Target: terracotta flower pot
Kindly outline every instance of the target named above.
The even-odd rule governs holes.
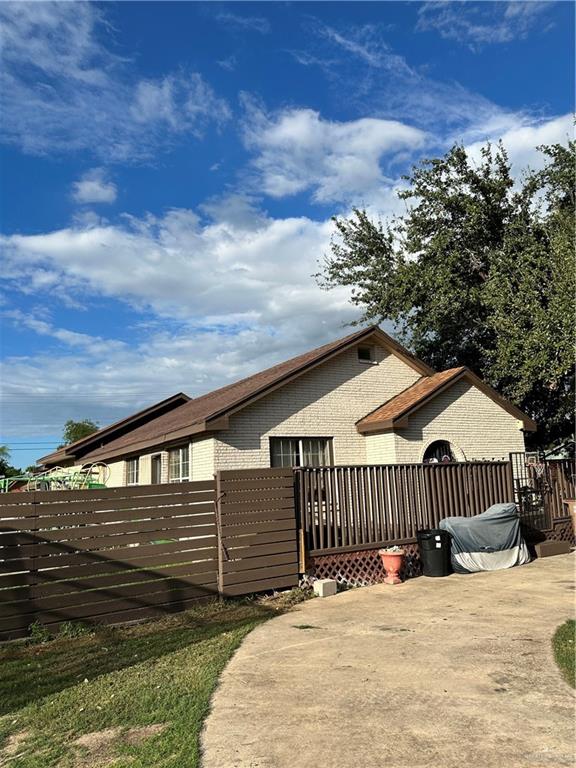
[[[386,576],[384,579],[384,583],[389,584],[398,584],[402,583],[399,573],[402,567],[406,551],[402,550],[394,552],[383,549],[378,552],[381,557],[384,568],[386,572]]]

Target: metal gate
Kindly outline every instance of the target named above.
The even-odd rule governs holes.
[[[555,521],[569,516],[564,504],[564,500],[576,498],[576,463],[574,459],[543,459],[536,453],[510,453],[514,483],[515,500],[519,506],[520,512],[525,522],[533,528],[543,531],[552,529]]]

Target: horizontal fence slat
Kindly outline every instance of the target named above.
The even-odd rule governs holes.
[[[237,513],[257,511],[269,511],[287,509],[294,509],[294,499],[287,497],[278,499],[269,499],[261,500],[257,498],[253,500],[236,503],[222,503],[221,508],[222,519],[228,515]]]
[[[128,562],[121,560],[111,560],[78,564],[75,560],[73,565],[46,569],[37,572],[40,580],[49,580],[74,579],[78,577],[88,577],[100,574],[112,574],[137,573],[151,568],[172,567],[185,563],[199,566],[206,562],[215,562],[217,558],[217,548],[214,546],[206,549],[171,553],[166,553],[154,556],[147,556]]]
[[[264,568],[288,564],[294,565],[295,559],[295,552],[293,550],[286,553],[280,553],[257,556],[252,556],[247,559],[232,560],[223,562],[223,571],[226,576],[226,584],[229,580],[227,574],[241,572],[253,569]]]
[[[87,538],[66,542],[50,542],[49,540],[43,541],[41,537],[37,543],[29,543],[12,546],[5,546],[0,548],[0,561],[7,561],[35,555],[39,557],[46,555],[69,553],[75,551],[90,552],[101,552],[104,558],[110,549],[125,547],[129,544],[152,544],[155,540],[160,541],[165,539],[169,541],[198,538],[215,534],[215,525],[211,524],[181,529],[165,530],[155,530],[147,532],[118,534],[114,536],[104,536],[91,539]]]
[[[9,517],[36,517],[40,520],[45,517],[72,517],[85,513],[95,513],[119,510],[125,510],[126,514],[130,514],[130,510],[141,511],[157,508],[169,514],[181,507],[191,507],[195,504],[206,504],[208,508],[215,498],[213,492],[203,492],[196,494],[181,494],[176,496],[164,495],[160,496],[156,495],[132,498],[112,499],[84,499],[80,501],[68,501],[64,500],[50,503],[24,504],[17,507],[13,505],[5,508],[1,503],[2,497],[0,493],[0,523]]]
[[[76,577],[67,576],[62,580],[53,578],[50,572],[40,574],[38,583],[24,585],[0,591],[0,602],[14,602],[31,597],[36,598],[67,594],[73,592],[117,586],[134,583],[152,582],[156,580],[177,577],[189,577],[213,573],[215,565],[215,557],[203,562],[188,562],[150,569],[132,569],[118,570],[112,573],[103,571],[91,573],[88,566],[86,572],[79,571]]]
[[[233,525],[222,525],[222,533],[226,538],[238,536],[245,534],[285,530],[295,531],[296,525],[296,521],[294,515],[292,518],[268,522],[261,522]]]
[[[78,590],[64,594],[29,598],[14,602],[5,602],[0,592],[0,618],[21,614],[27,614],[39,611],[45,612],[60,611],[75,606],[88,609],[91,605],[96,613],[102,610],[99,604],[119,600],[141,600],[146,603],[165,602],[178,599],[180,593],[186,594],[192,589],[215,586],[214,571],[176,579],[168,577],[144,582],[97,589],[90,591]]]
[[[99,614],[95,620],[91,621],[89,616],[82,619],[94,625],[103,625],[162,618],[194,607],[200,602],[215,598],[211,592],[207,594],[200,594],[173,604],[171,603],[143,606],[126,610],[114,611],[104,614]],[[0,619],[0,635],[7,639],[16,639],[24,637],[28,634],[29,624],[24,621],[11,625],[7,622],[3,623]],[[57,631],[63,622],[71,620],[67,617],[60,618],[48,613],[39,613],[34,615],[34,619],[44,625],[51,631]],[[21,617],[25,620],[29,617]]]
[[[171,541],[167,543],[150,544],[97,551],[69,551],[65,553],[57,551],[43,557],[14,559],[0,563],[0,572],[8,573],[29,568],[48,569],[72,565],[104,563],[117,561],[127,563],[141,563],[144,558],[151,556],[156,562],[159,558],[169,562],[175,553],[188,552],[194,552],[214,547],[216,543],[215,530],[213,535],[200,539]]]
[[[255,512],[249,512],[234,514],[222,515],[222,527],[227,528],[233,525],[246,524],[248,525],[253,523],[295,519],[295,512],[293,506],[289,508],[274,510],[259,510]]]
[[[238,584],[251,583],[260,579],[264,579],[268,580],[277,578],[281,578],[296,574],[294,567],[294,562],[273,566],[234,571],[229,572],[225,574],[224,589],[226,590],[230,585]]]
[[[32,515],[21,518],[15,517],[11,519],[6,517],[0,518],[0,531],[17,527],[21,530],[34,530],[55,527],[78,526],[111,522],[120,522],[143,519],[167,518],[201,514],[211,514],[214,510],[214,503],[200,503],[192,505],[186,504],[175,506],[132,508],[119,510],[97,511],[90,513],[76,513],[70,514],[64,513],[31,519]]]
[[[96,540],[103,536],[109,536],[126,533],[163,531],[168,530],[181,530],[186,532],[199,526],[213,525],[213,514],[200,513],[196,515],[188,515],[181,517],[169,517],[76,526],[63,527],[47,529],[40,529],[36,532],[4,530],[0,531],[0,551],[5,546],[13,546],[11,539],[21,535],[23,543],[28,539],[34,538],[43,541],[58,541],[65,542],[89,538]]]
[[[222,501],[222,505],[226,506],[228,500],[235,503],[239,503],[243,501],[259,500],[272,499],[280,499],[284,498],[293,499],[294,494],[293,487],[281,487],[274,489],[267,488],[259,489],[245,489],[229,491]]]
[[[237,479],[241,481],[249,479],[259,479],[266,480],[275,477],[292,478],[293,472],[292,468],[263,468],[249,469],[227,470],[222,470],[218,473],[221,482]],[[259,485],[254,486],[259,488]]]
[[[231,597],[238,596],[255,592],[269,591],[284,588],[298,586],[298,576],[295,574],[286,576],[260,580],[238,584],[232,584],[223,588],[223,595]]]
[[[243,548],[247,548],[279,542],[294,541],[295,537],[293,528],[286,530],[275,530],[267,532],[253,534],[249,533],[238,535],[231,539],[227,539],[226,546],[228,549]]]
[[[166,483],[151,485],[140,485],[101,489],[64,490],[60,491],[34,491],[34,501],[39,502],[70,501],[81,501],[93,499],[115,499],[126,498],[133,499],[141,497],[159,495],[177,495],[185,493],[194,493],[214,489],[214,481],[197,481],[182,483]]]
[[[216,583],[212,585],[187,587],[182,589],[176,601],[165,592],[161,592],[146,595],[140,599],[136,597],[129,599],[120,598],[87,605],[76,605],[58,609],[36,611],[35,613],[0,617],[0,632],[5,632],[15,628],[28,627],[33,620],[41,620],[43,616],[49,621],[63,621],[70,620],[75,621],[90,620],[93,624],[104,620],[107,614],[118,614],[139,609],[144,610],[156,606],[169,605],[174,607],[179,606],[175,610],[182,610],[181,605],[187,600],[194,598],[205,598],[217,595]]]
[[[232,492],[244,490],[254,490],[258,491],[264,488],[293,488],[293,477],[291,471],[290,474],[284,475],[280,477],[276,475],[261,479],[243,479],[221,480],[219,487],[220,492]]]

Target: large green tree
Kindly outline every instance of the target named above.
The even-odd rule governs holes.
[[[0,445],[0,477],[12,477],[20,474],[21,470],[12,466],[10,462],[11,458],[11,454],[9,448],[5,445]]]
[[[82,439],[96,432],[99,428],[98,424],[89,419],[85,419],[80,421],[69,420],[65,422],[62,438],[64,442],[59,448],[65,447],[67,445]]]
[[[353,302],[364,309],[362,321],[392,321],[403,342],[417,355],[439,370],[459,363],[470,367],[539,422],[536,440],[543,447],[573,432],[574,366],[574,226],[575,144],[540,147],[547,161],[542,172],[526,172],[519,184],[515,183],[504,147],[486,145],[475,164],[462,146],[455,146],[442,158],[422,161],[406,178],[407,188],[399,194],[407,203],[406,215],[387,222],[375,221],[363,210],[355,209],[349,218],[334,218],[335,233],[319,279],[322,287],[350,286]]]

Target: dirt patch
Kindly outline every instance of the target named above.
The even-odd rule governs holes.
[[[129,729],[123,736],[123,741],[133,745],[139,744],[147,739],[160,733],[166,729],[167,725],[160,723]]]
[[[30,734],[28,730],[24,730],[13,734],[8,737],[4,745],[0,754],[0,766],[6,765],[6,759],[15,757],[19,752],[24,743]]]
[[[166,724],[152,724],[147,726],[137,727],[126,730],[119,727],[110,728],[85,734],[74,741],[74,745],[80,748],[82,754],[78,754],[73,768],[105,768],[114,764],[118,758],[117,747],[121,744],[137,745],[149,738],[160,733],[166,728]],[[122,756],[125,763],[126,757]]]

